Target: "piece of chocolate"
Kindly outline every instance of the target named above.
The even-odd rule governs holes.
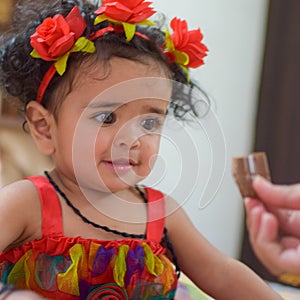
[[[270,180],[270,173],[266,154],[263,152],[255,152],[247,156],[233,158],[232,163],[232,174],[239,189],[242,196],[247,197],[257,198],[257,195],[252,185],[253,178],[257,175],[259,175],[269,180]]]

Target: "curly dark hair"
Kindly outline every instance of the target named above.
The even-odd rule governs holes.
[[[108,25],[103,22],[98,25],[94,25],[95,16],[94,11],[99,7],[86,0],[41,0],[37,1],[27,0],[20,0],[16,7],[13,20],[9,30],[0,37],[0,88],[7,91],[8,95],[18,98],[25,109],[28,102],[36,98],[39,86],[46,72],[53,62],[32,58],[30,54],[33,48],[30,44],[30,36],[35,32],[37,27],[47,18],[60,14],[66,17],[74,6],[78,6],[87,25],[84,35],[88,36],[92,33]],[[97,50],[94,54],[81,53],[74,53],[69,57],[67,70],[63,76],[55,75],[47,88],[42,104],[49,109],[56,110],[59,105],[58,100],[54,101],[53,93],[58,91],[67,94],[72,90],[72,84],[79,66],[88,59],[94,62],[100,60],[108,66],[110,57],[119,57],[146,63],[147,57],[161,64],[174,82],[171,102],[169,108],[176,118],[183,119],[189,111],[198,116],[196,104],[200,102],[209,107],[209,101],[207,96],[200,88],[187,78],[187,74],[175,63],[170,63],[162,52],[161,47],[165,40],[164,33],[159,26],[137,26],[136,31],[149,37],[146,39],[136,34],[131,41],[127,43],[124,33],[109,32],[94,41]]]

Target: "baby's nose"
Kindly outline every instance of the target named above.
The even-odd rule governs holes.
[[[114,138],[114,144],[117,146],[130,149],[139,147],[140,145],[140,140],[141,136],[145,134],[137,120],[131,120],[127,122],[117,131],[117,132]]]

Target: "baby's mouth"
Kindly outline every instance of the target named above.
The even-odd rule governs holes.
[[[112,169],[117,172],[126,172],[130,170],[135,166],[138,164],[135,161],[126,159],[117,159],[117,160],[110,161],[112,160],[104,160],[103,162],[108,168]]]

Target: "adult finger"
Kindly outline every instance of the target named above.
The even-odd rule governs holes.
[[[247,228],[249,232],[250,238],[255,239],[260,226],[261,218],[262,214],[266,211],[265,210],[262,204],[258,201],[254,199],[248,198],[246,198],[244,202],[246,213],[246,222]]]
[[[293,209],[300,209],[300,184],[290,185],[277,185],[273,184],[262,177],[258,175],[253,181],[253,186],[257,193],[261,201],[263,201],[266,205],[280,208]]]

